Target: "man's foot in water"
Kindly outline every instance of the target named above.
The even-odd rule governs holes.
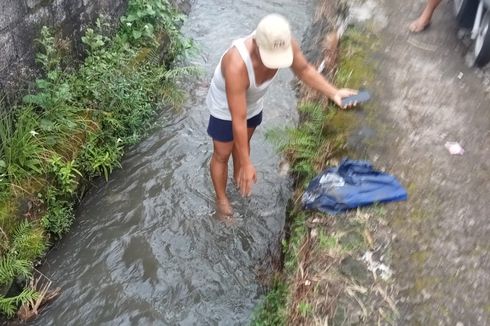
[[[228,218],[233,216],[233,210],[228,198],[224,198],[226,199],[217,199],[216,202],[216,209],[217,215],[221,218]]]

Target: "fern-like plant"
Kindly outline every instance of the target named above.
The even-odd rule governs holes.
[[[42,217],[41,222],[42,226],[56,238],[61,238],[64,233],[68,231],[74,219],[74,215],[73,208],[71,204],[65,201],[58,200],[52,202],[48,207],[48,212]]]
[[[44,253],[46,246],[43,230],[39,226],[34,226],[26,220],[19,223],[13,233],[10,248],[10,253],[16,255],[17,259],[28,261],[32,261]]]
[[[5,297],[0,294],[0,313],[5,314],[8,318],[12,318],[15,314],[19,306],[25,303],[30,302],[36,300],[39,294],[35,291],[26,287],[21,293],[16,296],[10,297]]]
[[[0,285],[8,285],[16,277],[29,277],[31,274],[31,265],[28,261],[24,259],[20,259],[11,254],[8,254],[3,256],[0,260]]]

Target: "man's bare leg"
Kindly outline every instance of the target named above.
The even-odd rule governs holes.
[[[222,142],[213,140],[214,151],[211,159],[210,168],[210,172],[216,196],[216,206],[217,212],[220,217],[231,216],[234,214],[229,200],[226,194],[226,189],[228,173],[228,161],[233,148],[233,142]]]
[[[432,16],[435,10],[439,4],[440,4],[441,0],[427,0],[427,2],[426,6],[419,17],[409,25],[409,31],[417,33],[423,31],[430,24]]]
[[[238,153],[238,149],[234,146],[232,151],[233,165],[233,181],[235,185],[237,187],[236,180],[238,180],[238,175],[240,168],[240,163],[238,157],[239,157]],[[255,128],[249,128],[247,129],[248,135],[248,152],[250,156],[250,141],[253,134],[255,130]]]

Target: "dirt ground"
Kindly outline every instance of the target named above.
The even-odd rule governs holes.
[[[490,325],[490,107],[489,66],[483,70],[466,66],[465,55],[469,46],[469,40],[461,36],[452,13],[453,1],[443,1],[434,15],[431,27],[419,34],[408,33],[407,25],[417,16],[426,1],[382,0],[367,0],[363,7],[369,11],[367,18],[374,18],[374,28],[381,41],[373,58],[377,71],[377,83],[369,86],[376,95],[365,124],[374,130],[374,135],[366,140],[366,155],[379,166],[398,176],[409,191],[410,198],[406,203],[390,206],[390,225],[393,229],[392,262],[400,289],[397,304],[400,310],[399,325]],[[449,141],[459,142],[465,150],[464,155],[450,155],[444,144]]]

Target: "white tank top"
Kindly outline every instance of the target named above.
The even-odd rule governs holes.
[[[236,47],[240,55],[246,66],[249,80],[249,87],[246,92],[247,106],[247,120],[261,112],[263,108],[263,97],[277,73],[270,79],[260,85],[256,86],[255,75],[253,65],[248,49],[246,48],[245,41],[248,37],[244,37],[234,41],[231,47]],[[224,53],[216,68],[207,94],[206,103],[211,115],[219,119],[232,121],[231,114],[228,105],[226,93],[225,80],[222,74],[221,64]]]

